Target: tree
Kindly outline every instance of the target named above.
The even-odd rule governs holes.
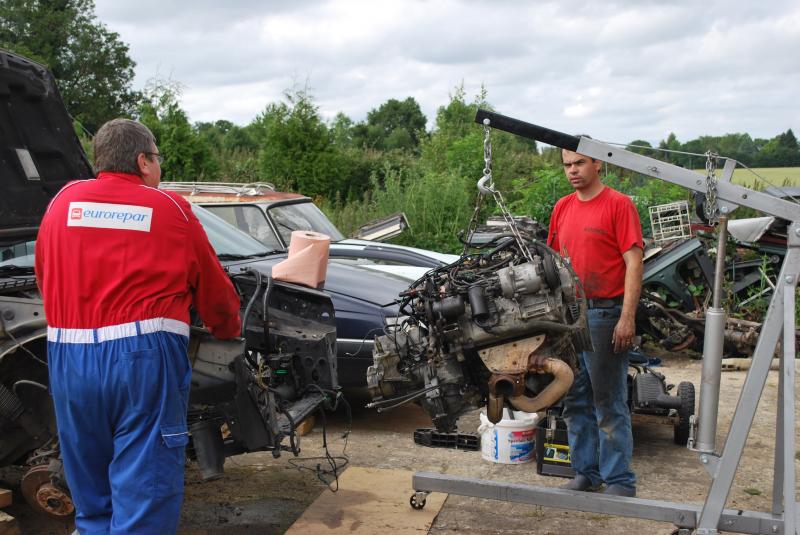
[[[476,181],[482,176],[485,165],[484,156],[485,133],[483,128],[474,122],[478,108],[493,109],[487,100],[487,91],[483,86],[470,104],[466,102],[465,93],[462,82],[451,96],[448,104],[439,108],[437,112],[435,127],[429,138],[422,143],[421,161],[425,169],[440,173],[459,173],[471,177]],[[498,186],[510,192],[512,179],[523,177],[532,178],[533,170],[540,163],[535,141],[497,130],[490,130],[493,175]]]
[[[778,135],[768,141],[761,146],[757,156],[757,165],[768,167],[779,167],[800,165],[800,148],[793,131],[790,129],[785,132]]]
[[[255,134],[258,144],[259,164],[264,180],[276,183],[279,187],[301,192],[306,195],[333,198],[338,195],[344,198],[363,193],[368,184],[369,174],[362,160],[355,158],[353,152],[338,147],[330,130],[322,120],[311,95],[306,89],[289,91],[284,94],[284,102],[272,103],[249,126]]]
[[[639,154],[654,157],[654,151],[652,150],[652,146],[648,141],[644,140],[637,139],[637,140],[632,141],[626,146],[626,150]]]
[[[128,55],[128,46],[120,40],[117,33],[109,31],[95,16],[93,0],[3,0],[3,14],[0,18],[0,46],[40,62],[49,67],[58,83],[60,92],[69,113],[92,133],[105,121],[120,116],[132,116],[141,95],[131,89],[135,64]]]
[[[405,150],[418,150],[420,139],[425,134],[426,118],[420,109],[419,105],[413,97],[409,97],[402,101],[390,99],[379,107],[368,112],[367,121],[356,126],[353,133],[355,144],[375,149],[386,150],[400,149]]]
[[[662,140],[659,144],[659,148],[671,151],[679,151],[683,148],[681,144],[677,139],[677,137],[672,131],[668,136],[666,140]],[[684,163],[684,159],[679,154],[671,153],[666,153],[665,160],[676,165],[681,165]]]
[[[341,112],[338,112],[331,125],[331,131],[333,138],[333,143],[340,147],[350,147],[354,146],[353,134],[354,123],[348,116]]]
[[[219,167],[213,158],[210,146],[190,124],[186,114],[180,107],[178,101],[181,90],[180,85],[171,81],[151,80],[145,90],[145,97],[139,108],[138,119],[152,131],[156,139],[160,151],[164,157],[162,172],[164,180],[181,181],[192,181],[213,180],[217,178]]]

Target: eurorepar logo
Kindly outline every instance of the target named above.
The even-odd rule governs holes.
[[[153,208],[149,207],[130,205],[122,205],[106,203],[72,202],[69,208],[69,216],[67,226],[139,231],[150,232]]]

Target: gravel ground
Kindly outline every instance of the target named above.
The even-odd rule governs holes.
[[[325,488],[313,472],[317,464],[326,465],[323,459],[305,459],[299,463],[313,470],[298,470],[289,463],[290,455],[275,459],[268,453],[255,453],[227,459],[225,478],[204,484],[194,466],[187,468],[186,497],[182,512],[180,534],[282,533]],[[536,475],[535,463],[503,466],[482,460],[480,453],[420,447],[413,443],[412,434],[415,428],[430,426],[430,421],[415,405],[381,415],[363,408],[364,398],[353,398],[353,424],[346,450],[350,465],[436,472],[485,479],[555,487],[566,480]],[[431,535],[466,533],[497,534],[571,534],[604,531],[625,534],[668,534],[675,528],[669,524],[450,495],[430,530]],[[672,427],[650,424],[634,426],[635,451],[632,465],[639,480],[638,497],[671,501],[703,503],[710,481],[694,453],[672,443]],[[771,505],[773,450],[775,435],[775,408],[778,374],[771,371],[726,507],[769,512]],[[720,405],[718,449],[723,445],[746,372],[723,372]],[[671,384],[689,380],[700,390],[700,362],[682,354],[664,357],[660,370]],[[15,504],[8,512],[18,518],[23,533],[60,534],[69,533],[72,527],[35,516],[23,505]],[[344,444],[341,435],[346,426],[346,419],[341,412],[328,418],[328,442],[331,455],[341,455]],[[322,455],[322,427],[320,421],[301,442],[301,459]],[[471,433],[478,428],[478,412],[472,412],[459,421],[460,430]]]

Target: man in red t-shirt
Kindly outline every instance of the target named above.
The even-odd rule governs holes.
[[[636,478],[630,467],[633,446],[630,415],[627,403],[627,382],[628,354],[635,332],[635,313],[641,290],[643,267],[643,247],[641,226],[636,209],[630,198],[601,183],[599,173],[602,162],[568,150],[562,150],[562,158],[566,175],[575,192],[560,199],[554,208],[549,227],[548,244],[570,262],[583,286],[583,293],[588,301],[588,320],[594,351],[579,354],[579,369],[572,387],[565,397],[564,418],[567,423],[572,465],[578,475],[563,487],[571,490],[596,491],[606,484],[605,494],[633,497],[636,493]]]

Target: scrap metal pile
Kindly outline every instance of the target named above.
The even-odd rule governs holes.
[[[366,373],[373,400],[372,406],[384,410],[417,400],[430,416],[439,431],[452,432],[460,415],[469,410],[486,405],[489,420],[499,422],[506,401],[520,411],[535,412],[556,403],[572,384],[577,352],[591,347],[586,322],[585,301],[578,297],[578,279],[558,254],[541,243],[533,242],[526,246],[507,235],[482,246],[486,252],[467,254],[452,264],[430,271],[401,295],[401,313],[404,319],[376,339],[373,364]]]

